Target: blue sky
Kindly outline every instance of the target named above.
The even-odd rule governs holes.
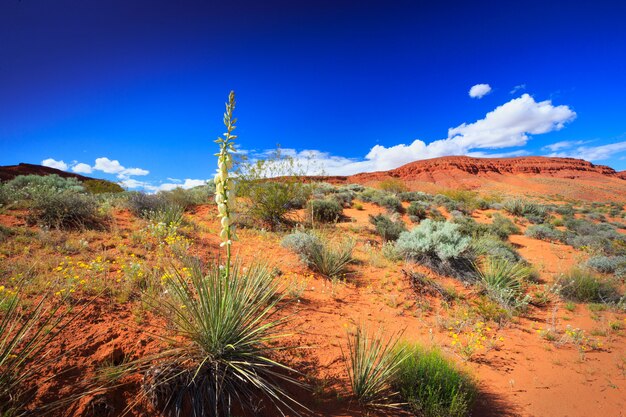
[[[239,146],[254,156],[278,145],[296,157],[314,157],[330,175],[391,168],[413,160],[452,154],[489,155],[551,155],[581,157],[622,170],[626,169],[626,31],[624,2],[521,2],[327,1],[240,1],[184,0],[178,1],[4,0],[0,4],[0,164],[43,163],[120,181],[126,186],[155,190],[181,184],[190,186],[213,176],[216,145],[212,141],[223,131],[221,123],[224,102],[231,88],[238,94]]]

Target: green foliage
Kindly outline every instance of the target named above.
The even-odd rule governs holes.
[[[479,207],[479,197],[477,192],[466,190],[459,190],[454,189],[450,190],[441,191],[441,195],[446,196],[448,200],[442,204],[450,211],[457,210],[467,214],[469,214]]]
[[[528,227],[525,233],[526,236],[536,239],[548,241],[558,241],[562,236],[559,230],[554,229],[551,225],[547,224],[541,224],[539,225],[532,225]]]
[[[29,220],[42,226],[50,228],[63,229],[82,229],[89,228],[100,229],[104,228],[106,219],[99,214],[97,201],[93,196],[76,192],[71,190],[67,190],[47,195],[36,195],[30,206],[29,215]]]
[[[285,319],[275,318],[276,307],[280,301],[276,283],[266,268],[256,265],[243,271],[238,265],[234,265],[228,277],[216,261],[204,269],[196,262],[188,261],[190,275],[177,271],[172,279],[166,281],[169,296],[155,301],[155,307],[169,322],[174,333],[169,340],[173,348],[161,354],[159,363],[149,370],[146,379],[147,394],[157,405],[174,415],[186,415],[193,410],[193,415],[231,416],[231,403],[235,402],[245,410],[253,411],[260,398],[265,398],[277,406],[286,406],[290,408],[297,403],[290,398],[283,387],[284,383],[297,383],[287,375],[293,370],[269,357],[274,350],[273,344],[279,336],[278,329]]]
[[[189,209],[202,204],[206,204],[214,201],[215,189],[215,185],[211,179],[207,184],[188,189],[184,189],[179,187],[169,191],[161,191],[158,195],[166,201],[175,206],[181,207],[185,210]]]
[[[276,229],[288,226],[291,222],[286,218],[287,214],[297,208],[302,208],[312,192],[312,185],[304,182],[306,170],[298,161],[291,157],[283,155],[279,149],[267,159],[257,161],[253,164],[244,164],[240,170],[237,189],[237,194],[244,199],[241,210],[242,215],[271,229]]]
[[[396,241],[402,232],[406,231],[406,227],[404,223],[401,219],[394,221],[387,216],[383,214],[379,214],[377,215],[369,215],[369,219],[370,223],[374,225],[376,230],[376,233],[382,237],[384,242],[390,241]]]
[[[338,221],[344,210],[337,200],[331,199],[316,199],[314,200],[310,200],[308,204],[308,212],[314,222],[329,223]]]
[[[521,257],[515,248],[509,243],[501,240],[493,235],[485,235],[478,238],[472,239],[471,246],[471,250],[478,256],[491,256],[507,260],[513,262],[517,262],[521,260]]]
[[[142,192],[130,192],[128,197],[127,204],[128,208],[135,216],[147,218],[150,214],[166,209],[169,205],[169,202],[165,199],[163,195],[155,194],[146,194]]]
[[[441,260],[445,260],[459,257],[468,247],[471,239],[465,236],[460,233],[458,225],[448,222],[438,222],[426,219],[418,226],[414,227],[411,231],[402,233],[396,243],[396,247],[401,254],[407,258],[418,259],[423,256],[437,257]]]
[[[418,345],[405,344],[398,348],[408,353],[408,358],[402,362],[394,376],[392,383],[393,388],[398,391],[401,397],[407,404],[410,411],[416,415],[427,417],[468,417],[477,394],[477,387],[472,378],[460,371],[437,349],[428,350]]]
[[[504,216],[498,213],[494,213],[492,223],[490,226],[490,232],[498,237],[503,240],[506,240],[510,235],[515,234],[520,234],[521,232],[518,226],[514,224],[511,220]]]
[[[512,215],[520,217],[522,216],[527,218],[531,223],[543,223],[547,218],[549,214],[548,209],[544,206],[531,202],[520,199],[516,199],[512,200],[509,200],[504,203],[504,209]]]
[[[338,242],[331,242],[321,239],[317,235],[301,232],[297,232],[287,236],[282,240],[281,245],[292,250],[298,254],[303,261],[313,270],[330,278],[339,277],[346,274],[349,264],[353,261],[352,254],[355,244],[352,239],[348,238]]]
[[[412,221],[417,222],[427,218],[428,214],[427,210],[428,206],[427,204],[417,201],[412,201],[407,209],[407,213],[410,217]]]
[[[39,405],[35,410],[31,409],[33,399],[32,384],[41,376],[41,372],[48,366],[56,362],[61,358],[62,354],[52,352],[48,346],[55,340],[66,325],[72,321],[74,317],[60,311],[61,304],[51,307],[47,307],[51,301],[43,297],[36,301],[30,307],[22,306],[19,291],[13,292],[0,286],[0,415],[15,417],[29,415],[42,415],[55,409],[62,405],[63,400],[53,400],[43,405]]]
[[[344,355],[352,391],[361,404],[374,407],[394,407],[398,405],[393,403],[394,394],[391,390],[390,384],[407,355],[402,347],[398,347],[398,336],[393,336],[384,341],[380,333],[372,335],[365,329],[359,326],[353,335],[348,335],[348,358]]]
[[[171,205],[152,212],[148,212],[147,217],[151,222],[157,224],[162,223],[166,226],[178,226],[184,223],[184,211],[182,207],[175,205]]]
[[[394,194],[398,194],[407,191],[407,187],[403,181],[397,178],[388,178],[378,183],[378,188],[384,191],[389,192]]]
[[[94,179],[92,180],[88,180],[83,182],[82,184],[86,191],[92,194],[113,193],[120,193],[125,191],[119,184],[109,181]]]
[[[447,222],[438,222],[426,219],[410,231],[401,233],[396,243],[396,249],[401,256],[423,264],[439,273],[451,275],[463,279],[467,279],[473,277],[473,268],[472,264],[473,256],[469,250],[471,238],[461,235],[458,225]]]
[[[574,268],[567,273],[562,275],[557,281],[561,288],[560,294],[567,300],[582,302],[601,303],[617,302],[621,297],[617,290],[616,286],[611,281],[603,279],[587,269],[578,268]]]
[[[479,280],[489,296],[507,310],[514,312],[525,308],[529,301],[529,297],[524,297],[522,291],[522,284],[528,280],[532,273],[530,268],[520,263],[511,262],[505,259],[496,257],[488,257],[477,267]]]
[[[367,202],[371,202],[385,208],[390,212],[403,212],[402,204],[400,200],[397,196],[392,193],[387,192],[370,188],[366,188],[363,192],[359,193],[358,197],[363,201]]]
[[[601,273],[613,274],[619,271],[626,270],[626,256],[615,256],[611,257],[605,256],[597,256],[589,259],[586,264],[588,267]]]

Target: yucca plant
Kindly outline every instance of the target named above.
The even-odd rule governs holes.
[[[60,312],[60,303],[53,307],[48,307],[51,301],[42,296],[32,307],[22,308],[20,301],[20,288],[12,292],[0,286],[0,416],[42,415],[55,409],[64,403],[64,400],[54,401],[34,410],[30,407],[34,396],[33,385],[34,380],[44,368],[60,358],[52,354],[49,345],[59,334],[76,316],[68,316],[68,311]],[[39,378],[38,383],[43,382]]]
[[[185,407],[189,407],[197,415],[230,416],[232,404],[251,411],[262,396],[278,406],[284,405],[290,408],[298,403],[286,393],[282,386],[285,382],[298,384],[289,374],[295,373],[292,369],[271,359],[270,354],[278,348],[270,345],[277,339],[285,335],[278,333],[277,329],[286,319],[275,317],[276,307],[281,298],[277,292],[277,285],[266,267],[252,266],[245,271],[236,264],[232,265],[228,278],[224,267],[220,268],[218,263],[210,263],[204,272],[197,261],[187,262],[190,277],[176,273],[166,284],[169,297],[159,301],[158,309],[168,318],[174,330],[174,335],[167,340],[175,346],[162,354],[158,365],[153,369],[147,393],[170,413],[177,416],[186,415]]]
[[[390,383],[402,363],[408,356],[404,348],[398,347],[399,335],[392,336],[384,341],[381,332],[370,334],[365,328],[358,326],[354,334],[348,336],[348,358],[344,353],[344,360],[346,364],[352,390],[359,402],[363,405],[373,407],[386,407],[395,408],[402,404],[395,402],[396,393],[392,391]]]
[[[507,309],[516,309],[521,307],[527,303],[522,296],[522,283],[528,279],[532,274],[532,270],[527,266],[517,262],[512,262],[504,258],[498,257],[488,257],[476,268],[480,282],[484,287],[490,297]]]
[[[169,322],[174,334],[166,339],[173,347],[154,358],[147,359],[147,364],[155,361],[146,374],[144,388],[149,399],[167,414],[178,416],[231,416],[233,412],[249,412],[255,416],[260,401],[266,400],[275,405],[280,412],[282,405],[292,410],[298,403],[290,397],[283,387],[287,383],[299,384],[292,376],[296,371],[274,360],[270,356],[278,348],[273,343],[284,335],[277,329],[286,320],[275,316],[280,298],[276,283],[266,268],[257,264],[245,270],[231,260],[231,244],[235,238],[233,222],[234,183],[228,172],[233,163],[231,153],[234,149],[235,129],[233,115],[235,96],[231,91],[224,116],[227,132],[217,142],[220,146],[218,157],[218,171],[215,177],[217,210],[222,228],[220,236],[227,255],[223,265],[217,260],[203,268],[197,260],[185,259],[185,272],[175,270],[172,278],[165,281],[167,293],[163,299],[153,299],[154,305]]]

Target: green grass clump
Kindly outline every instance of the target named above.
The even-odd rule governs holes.
[[[407,357],[404,349],[398,347],[398,337],[394,336],[385,341],[380,333],[373,335],[359,325],[353,335],[348,336],[348,357],[344,356],[353,393],[361,404],[372,407],[395,407],[400,404],[394,403],[395,394],[391,389],[391,381],[397,373],[402,363]]]
[[[407,352],[408,356],[399,366],[392,381],[393,388],[398,391],[402,400],[406,401],[408,409],[416,415],[427,417],[468,417],[477,393],[477,388],[472,378],[460,371],[437,349],[428,350],[418,345],[407,344],[399,346],[400,351]]]
[[[477,268],[479,281],[489,296],[491,298],[509,311],[516,311],[522,309],[528,304],[529,298],[523,296],[522,288],[522,284],[530,278],[532,274],[532,270],[527,266],[520,263],[516,263],[502,258],[488,257]]]
[[[355,245],[355,241],[349,238],[336,242],[327,241],[314,234],[302,232],[297,232],[286,236],[282,241],[281,245],[296,252],[305,263],[313,270],[330,278],[344,276],[353,260],[352,255]]]
[[[590,270],[576,267],[560,277],[557,282],[561,287],[561,295],[566,299],[572,301],[592,303],[609,303],[618,301],[621,297],[614,283],[608,280],[598,276]]]

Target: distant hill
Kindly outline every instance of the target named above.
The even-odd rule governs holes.
[[[33,164],[21,163],[17,165],[0,166],[0,181],[8,181],[20,175],[38,175],[43,176],[55,174],[64,178],[75,178],[84,184],[87,189],[93,193],[106,192],[120,192],[124,190],[120,185],[110,181],[102,179],[93,178],[74,173],[68,172],[54,168]]]
[[[610,200],[626,201],[626,171],[618,172],[607,166],[594,164],[581,159],[531,156],[507,158],[476,158],[464,156],[450,156],[412,162],[392,170],[364,173],[348,176],[338,176],[318,177],[318,179],[334,183],[357,183],[367,185],[373,185],[387,179],[394,178],[402,180],[410,190],[420,190],[432,192],[446,188],[459,188],[513,195],[551,196],[560,195],[566,198],[597,201]]]

